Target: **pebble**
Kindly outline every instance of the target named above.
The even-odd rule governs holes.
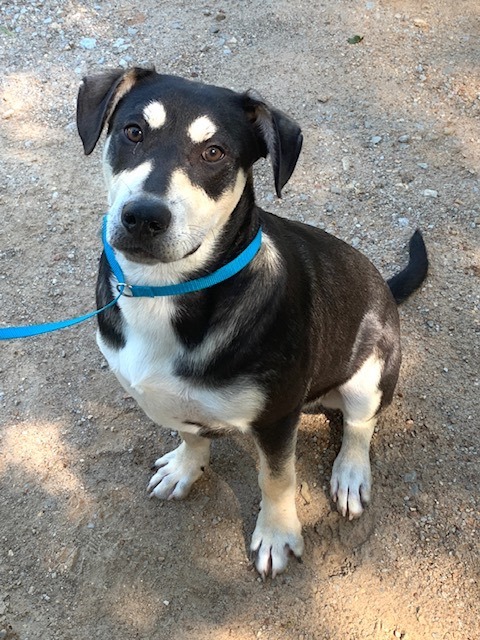
[[[429,28],[429,24],[424,20],[419,18],[415,18],[413,21],[414,25],[419,28],[423,29],[427,29]]]
[[[80,40],[79,46],[83,49],[88,50],[93,50],[96,46],[97,42],[95,38],[87,37],[85,37]]]
[[[422,169],[427,170],[429,166],[428,163],[420,162],[418,162],[417,165],[418,166]]]
[[[404,134],[398,137],[398,142],[401,143],[409,143],[410,141],[410,135],[408,134]]]
[[[436,190],[430,189],[426,189],[422,192],[425,197],[436,198],[438,197],[438,193]]]
[[[398,223],[400,227],[408,227],[409,225],[409,219],[405,217],[399,217],[397,220]]]
[[[382,136],[378,135],[377,135],[370,137],[370,142],[375,145],[380,143],[382,140]]]
[[[409,472],[404,475],[404,482],[408,483],[412,483],[416,481],[417,477],[417,473],[414,471],[410,472]]]

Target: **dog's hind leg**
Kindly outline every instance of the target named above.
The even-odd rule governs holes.
[[[147,489],[150,495],[162,499],[181,499],[187,496],[194,482],[202,476],[209,462],[210,452],[210,439],[189,433],[181,432],[182,442],[177,448],[161,457],[154,463],[154,467],[158,469],[151,479]]]
[[[344,423],[341,449],[333,465],[331,481],[331,494],[340,513],[352,519],[361,515],[364,507],[370,501],[371,485],[371,475],[369,453],[370,443],[376,423],[376,415],[381,403],[382,397],[380,382],[382,376],[383,362],[376,354],[372,354],[348,382],[338,388],[336,399],[340,400],[338,408],[342,409]]]
[[[255,555],[255,566],[264,579],[271,571],[272,577],[286,569],[290,554],[294,555],[299,559],[302,554],[304,545],[301,533],[301,525],[297,515],[295,501],[296,486],[295,457],[296,434],[299,415],[294,414],[268,428],[255,431],[256,441],[260,459],[259,480],[262,495],[261,508],[251,542],[251,550]]]

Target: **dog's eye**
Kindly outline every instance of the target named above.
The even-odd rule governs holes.
[[[220,147],[216,146],[210,146],[204,150],[202,154],[202,158],[207,162],[212,163],[217,162],[225,156],[225,152]]]
[[[130,141],[134,143],[138,143],[143,141],[143,133],[141,129],[136,125],[129,125],[123,130],[126,136]]]

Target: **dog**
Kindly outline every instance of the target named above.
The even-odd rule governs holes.
[[[428,257],[420,231],[411,236],[408,266],[386,283],[371,262],[353,247],[321,230],[265,212],[256,205],[251,168],[258,159],[270,155],[277,196],[293,173],[302,145],[301,129],[288,115],[270,106],[252,91],[244,93],[158,73],[153,69],[135,68],[114,70],[84,78],[78,94],[77,123],[85,154],[91,154],[106,127],[103,163],[109,199],[106,235],[129,285],[154,286],[184,282],[211,274],[237,257],[262,228],[261,247],[251,261],[235,275],[208,288],[175,296],[149,298],[124,295],[98,318],[98,346],[122,385],[156,424],[178,431],[182,444],[157,460],[148,488],[150,495],[162,499],[183,499],[208,465],[211,438],[229,432],[251,433],[258,448],[261,506],[251,543],[256,568],[263,577],[284,572],[291,554],[300,559],[305,546],[296,510],[295,444],[302,409],[318,405],[343,411],[343,439],[331,476],[331,495],[340,513],[352,519],[360,516],[372,493],[369,448],[379,410],[391,402],[401,362],[398,304],[420,286],[428,272]],[[100,262],[96,296],[98,308],[113,300],[119,285],[104,252]]]

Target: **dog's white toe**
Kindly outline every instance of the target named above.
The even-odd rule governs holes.
[[[304,542],[301,533],[301,525],[297,517],[288,522],[271,523],[267,522],[261,511],[258,518],[256,527],[252,537],[251,550],[255,557],[255,567],[264,580],[271,572],[272,578],[286,569],[290,555],[294,555],[299,561],[304,550]]]
[[[156,497],[160,499],[181,499],[186,497],[190,491],[194,482],[201,477],[209,461],[209,455],[208,448],[192,447],[182,442],[178,448],[166,454],[157,460],[154,466],[159,469],[152,477],[147,487],[150,497]]]
[[[370,500],[371,484],[371,472],[368,454],[352,456],[347,454],[343,454],[341,450],[334,463],[332,473],[330,486],[332,499],[337,503],[337,509],[345,518],[347,515],[350,520],[360,516],[364,510],[364,506],[368,504]]]

